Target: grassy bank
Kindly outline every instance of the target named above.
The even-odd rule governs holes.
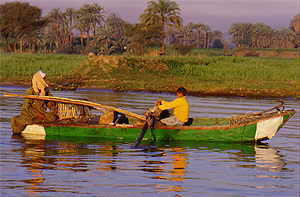
[[[120,56],[98,57],[96,56],[88,58],[81,55],[62,55],[22,54],[1,54],[1,74],[0,83],[10,82],[29,85],[32,74],[40,68],[49,74],[49,82],[58,83],[64,79],[77,78],[81,78],[82,82],[81,87],[105,88],[117,90],[169,91],[173,91],[179,86],[185,86],[193,95],[229,95],[252,96],[293,97],[300,97],[300,67],[298,59],[265,58],[253,57],[215,56],[202,58],[196,57],[176,57],[172,56],[154,57],[132,57]]]
[[[0,53],[1,64],[0,65],[0,78],[1,82],[5,81],[12,82],[15,80],[20,81],[28,80],[37,70],[41,69],[47,73],[51,77],[56,77],[62,75],[67,75],[71,73],[74,69],[82,64],[86,57],[81,55],[73,55],[51,54],[12,54]]]

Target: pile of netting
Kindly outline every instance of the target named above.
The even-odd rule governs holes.
[[[244,115],[239,115],[231,117],[230,121],[230,125],[238,125],[245,124],[256,121],[260,119],[265,119],[273,116],[284,111],[285,108],[284,103],[283,101],[279,100],[280,104],[273,107],[264,111],[260,112],[243,114]]]
[[[256,121],[260,119],[265,119],[273,116],[281,112],[279,111],[275,112],[267,112],[269,113],[264,112],[252,113],[240,115],[231,117],[230,121],[230,125],[238,125],[245,124]]]

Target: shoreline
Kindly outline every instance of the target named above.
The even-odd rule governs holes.
[[[257,98],[269,98],[278,99],[291,98],[300,99],[300,95],[295,92],[277,92],[275,93],[270,91],[262,90],[264,89],[258,90],[246,90],[240,89],[236,90],[232,89],[230,90],[202,90],[198,91],[192,90],[188,90],[188,95],[190,96],[201,97],[211,96],[220,97],[234,97]],[[92,86],[82,85],[84,86],[80,86],[76,89],[88,89],[105,90],[109,90],[117,92],[138,92],[161,93],[175,93],[176,90],[170,90],[160,89],[156,90],[147,88],[121,88],[123,89],[115,88],[108,88],[97,86]],[[0,86],[6,86],[10,87],[17,86],[27,88],[31,87],[29,83],[11,82],[0,82]],[[77,91],[75,90],[54,90],[56,91]],[[50,82],[50,89],[52,89],[53,90],[52,84]]]

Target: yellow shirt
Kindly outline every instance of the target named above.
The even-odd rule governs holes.
[[[179,97],[172,101],[170,102],[164,101],[163,100],[161,105],[159,105],[159,109],[163,110],[170,109],[174,108],[174,114],[176,118],[182,122],[186,122],[188,121],[189,113],[189,105],[187,101],[185,96],[181,97]]]

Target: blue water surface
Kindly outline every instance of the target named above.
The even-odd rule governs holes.
[[[93,139],[40,139],[17,137],[11,136],[10,118],[20,113],[20,109],[23,99],[12,97],[0,97],[0,129],[0,197],[33,196],[51,197],[56,196],[68,196],[89,197],[93,196],[106,197],[138,197],[143,196],[150,197],[154,196],[179,197],[224,197],[258,197],[262,196],[279,197],[299,197],[300,174],[299,170],[300,158],[300,114],[300,101],[291,97],[284,100],[288,109],[296,109],[297,113],[279,132],[273,139],[264,144],[235,144],[198,142],[190,143],[161,143],[150,146],[145,143],[141,148],[133,149],[131,143],[102,141]],[[187,96],[191,106],[191,117],[225,117],[240,114],[246,112],[255,112],[267,109],[276,104],[276,99],[267,98],[263,99],[236,97],[197,97]],[[172,94],[156,94],[144,92],[115,92],[106,90],[88,89],[79,89],[75,91],[51,91],[55,96],[82,99],[87,99],[91,101],[114,106],[141,114],[158,99],[172,100],[176,96]],[[0,87],[1,93],[8,91],[14,93],[23,94],[25,90],[23,87],[5,87]]]

